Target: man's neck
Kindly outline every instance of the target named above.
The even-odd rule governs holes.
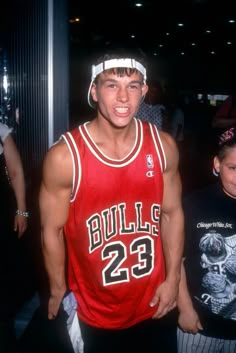
[[[92,121],[92,122],[88,124],[88,130],[91,137],[97,146],[107,157],[120,160],[127,156],[132,149],[134,145],[136,137],[136,125],[133,119],[130,124],[125,127],[121,128],[114,127],[107,122],[103,123],[97,118]]]

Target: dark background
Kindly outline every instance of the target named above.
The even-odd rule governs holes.
[[[168,82],[175,86],[180,90],[198,93],[219,94],[228,94],[235,87],[236,31],[236,23],[228,23],[230,19],[236,20],[236,14],[233,1],[189,0],[170,1],[142,0],[143,7],[134,7],[135,2],[130,0],[109,1],[103,0],[91,2],[84,0],[79,1],[69,0],[68,5],[70,48],[70,63],[71,105],[76,106],[79,98],[81,108],[84,103],[84,99],[90,75],[90,56],[97,51],[115,46],[130,48],[136,48],[147,58],[149,69],[149,76]],[[184,23],[183,27],[176,26],[180,22]],[[80,18],[77,23],[74,18]],[[209,29],[212,33],[205,33]],[[135,34],[135,38],[130,37]]]

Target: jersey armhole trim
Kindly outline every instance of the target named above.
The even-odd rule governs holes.
[[[159,160],[161,168],[162,173],[166,170],[166,166],[167,166],[166,162],[166,158],[162,142],[157,128],[155,125],[149,123],[151,133],[155,147]]]
[[[79,186],[80,186],[82,170],[81,172],[81,164],[79,152],[74,139],[71,133],[69,132],[68,132],[64,134],[63,133],[62,137],[66,143],[71,155],[73,168],[73,172],[72,189],[71,193],[70,202],[74,202],[75,199],[78,192]]]

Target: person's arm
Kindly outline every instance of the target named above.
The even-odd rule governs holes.
[[[236,124],[236,118],[220,116],[215,116],[212,121],[212,127],[215,128],[222,128],[222,129],[230,127]]]
[[[48,319],[54,319],[57,314],[63,297],[67,289],[65,270],[65,248],[63,227],[66,222],[68,217],[71,191],[72,181],[72,160],[68,148],[63,141],[52,147],[46,155],[43,166],[43,176],[40,191],[39,199],[41,223],[41,232],[42,248],[45,266],[48,275],[50,290],[50,295],[48,307]]]
[[[188,290],[185,270],[184,265],[184,260],[183,260],[181,268],[181,276],[179,288],[179,293],[177,303],[178,308],[179,312],[179,316],[178,323],[180,327],[184,332],[193,333],[193,334],[198,332],[198,331],[203,329],[199,318],[198,315],[193,306],[191,298]]]
[[[18,232],[18,237],[21,237],[25,231],[27,227],[27,220],[26,203],[25,186],[25,182],[23,168],[21,158],[14,141],[11,135],[8,135],[4,142],[3,147],[3,151],[6,163],[6,165],[9,176],[13,190],[15,195],[18,212],[20,214],[16,214],[14,222],[14,230]]]
[[[163,174],[164,182],[164,189],[161,219],[161,236],[166,268],[166,280],[159,286],[151,303],[153,305],[159,303],[157,311],[154,316],[154,318],[159,318],[165,315],[169,311],[173,309],[176,305],[176,301],[177,297],[180,278],[180,270],[183,251],[184,235],[184,221],[181,197],[181,192],[182,188],[178,168],[178,150],[175,142],[170,135],[162,132],[161,135],[166,156],[167,162],[167,167]]]

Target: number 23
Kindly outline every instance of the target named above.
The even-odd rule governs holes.
[[[111,258],[108,264],[104,269],[102,273],[103,281],[104,286],[110,285],[115,283],[128,282],[130,279],[130,273],[133,277],[137,278],[145,276],[152,272],[154,265],[154,255],[153,251],[154,247],[154,242],[152,238],[148,236],[146,236],[134,240],[130,245],[128,249],[125,244],[119,241],[108,244],[105,246],[102,252],[102,259],[106,259]],[[137,253],[138,263],[132,266],[130,270],[126,267],[122,267],[123,262],[127,259],[127,249],[130,255]]]

